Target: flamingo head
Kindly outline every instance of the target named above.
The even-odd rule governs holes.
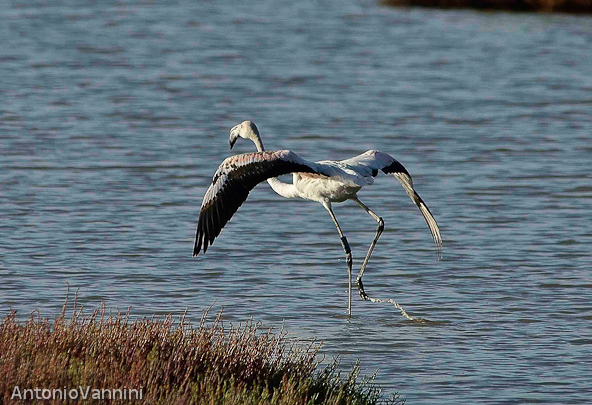
[[[230,149],[232,149],[236,141],[239,137],[246,139],[250,139],[252,140],[259,137],[259,133],[258,129],[254,123],[250,121],[243,121],[242,123],[233,127],[230,132],[229,141],[229,145]]]

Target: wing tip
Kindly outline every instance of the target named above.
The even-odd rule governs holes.
[[[192,257],[195,257],[199,255],[201,248],[202,247],[198,248],[196,243],[194,246],[194,247],[192,255]]]
[[[439,227],[435,218],[421,197],[415,192],[414,193],[415,198],[414,200],[420,211],[422,213],[430,231],[439,258],[442,258],[443,242],[441,234]]]
[[[203,232],[202,226],[202,221],[198,221],[198,224],[195,237],[195,241],[194,244],[192,257],[195,257],[200,254],[200,252],[202,248]],[[205,254],[205,249],[204,252]]]
[[[443,247],[443,242],[440,234],[439,231],[437,237],[438,238],[434,237],[434,242],[436,249],[440,256],[442,255]]]

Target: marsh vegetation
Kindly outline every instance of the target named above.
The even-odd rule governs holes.
[[[360,367],[357,363],[348,375],[342,376],[337,370],[337,362],[323,369],[319,369],[319,343],[304,344],[288,337],[285,331],[262,330],[260,325],[250,320],[238,326],[225,326],[220,313],[210,321],[206,310],[199,325],[194,327],[187,323],[183,314],[176,322],[170,315],[162,319],[130,320],[130,314],[108,314],[104,305],[87,316],[83,315],[83,309],[75,305],[70,315],[66,315],[66,303],[61,315],[51,322],[33,311],[27,321],[20,322],[14,311],[5,317],[0,327],[0,389],[3,394],[3,403],[31,403],[31,398],[39,400],[41,395],[52,395],[53,403],[60,403],[70,395],[70,389],[79,390],[77,401],[81,403],[93,402],[126,403],[140,399],[142,403],[164,404],[375,404],[381,396],[381,390],[373,384],[373,378],[359,378]],[[401,402],[395,397],[391,397],[390,403]],[[34,388],[46,390],[35,393]]]

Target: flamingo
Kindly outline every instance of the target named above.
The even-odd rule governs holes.
[[[419,209],[426,221],[437,249],[441,252],[442,244],[441,234],[436,221],[427,206],[414,189],[411,176],[404,166],[388,154],[372,150],[346,160],[338,161],[327,160],[315,162],[310,162],[301,158],[295,153],[289,150],[265,151],[257,126],[252,121],[245,121],[231,129],[229,139],[230,150],[239,138],[248,139],[254,142],[258,152],[239,154],[225,159],[214,174],[212,182],[205,194],[199,215],[193,252],[194,258],[203,250],[204,254],[227,223],[246,199],[250,191],[258,184],[266,180],[275,192],[284,198],[299,198],[319,202],[329,213],[337,229],[346,257],[349,290],[348,305],[348,315],[351,316],[352,262],[351,248],[332,210],[332,204],[351,200],[355,202],[377,222],[376,234],[368,250],[356,280],[359,294],[363,300],[369,299],[363,287],[362,278],[371,255],[384,228],[384,220],[358,199],[357,193],[366,185],[371,185],[380,170],[386,174],[392,174],[401,184],[408,195]],[[293,173],[293,180],[291,184],[280,181],[277,176]]]

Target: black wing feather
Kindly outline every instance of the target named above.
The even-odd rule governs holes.
[[[214,175],[212,184],[206,193],[199,216],[193,252],[193,256],[198,255],[202,249],[204,253],[220,233],[222,229],[232,217],[247,198],[251,190],[258,184],[270,178],[295,172],[315,172],[311,164],[301,159],[290,151],[285,150],[281,151],[257,152],[234,156],[225,160],[220,166]]]
[[[433,215],[423,200],[415,190],[413,184],[411,176],[404,166],[400,163],[393,159],[395,161],[388,166],[383,168],[382,171],[386,174],[393,174],[399,181],[408,195],[419,209],[423,216],[429,228],[435,244],[438,249],[442,249],[442,239],[440,231],[436,221]]]

